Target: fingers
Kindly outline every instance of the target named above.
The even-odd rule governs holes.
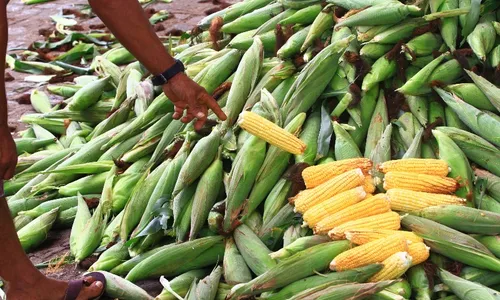
[[[184,110],[183,108],[179,106],[175,106],[174,111],[173,118],[177,120],[181,118],[183,116]]]
[[[225,121],[227,118],[226,114],[223,111],[218,104],[214,98],[207,94],[206,94],[203,99],[202,102],[204,102],[217,116],[220,120]]]
[[[208,111],[208,109],[204,106],[202,106],[201,109],[203,111],[198,112],[196,116],[197,118],[197,120],[194,125],[196,131],[201,130],[207,119]]]

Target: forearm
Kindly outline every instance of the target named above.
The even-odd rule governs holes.
[[[8,34],[7,25],[7,20],[6,9],[5,5],[0,5],[0,65],[2,69],[0,72],[0,126],[6,126],[8,121],[7,114],[7,100],[5,90],[5,69],[4,71],[7,42]]]
[[[175,63],[174,59],[170,56],[157,36],[149,22],[142,8],[137,0],[88,0],[93,10],[120,42],[125,47],[152,73],[156,75],[161,73],[167,69]]]

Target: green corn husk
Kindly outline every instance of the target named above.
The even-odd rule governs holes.
[[[156,148],[159,142],[160,138],[156,137],[142,145],[136,147],[126,153],[121,157],[120,161],[127,163],[133,163],[144,157],[146,157],[150,158],[150,154],[152,154]]]
[[[329,237],[323,236],[308,236],[302,237],[297,239],[293,242],[284,247],[276,252],[270,253],[270,256],[274,259],[284,259],[289,257],[299,252],[316,245],[330,241]]]
[[[335,147],[334,145],[335,153],[335,158],[338,160],[362,157],[362,155],[358,147],[352,138],[346,130],[338,123],[334,121],[333,126],[335,137]]]
[[[449,85],[446,88],[446,90],[458,96],[464,101],[477,108],[482,110],[486,110],[495,111],[495,107],[491,103],[488,98],[475,83],[460,83],[459,84]],[[466,70],[471,77],[472,78],[476,78],[477,75],[473,75]],[[476,80],[481,80],[480,78]]]
[[[416,212],[415,215],[434,221],[460,231],[466,233],[491,234],[498,234],[500,231],[500,214],[494,213],[473,208],[453,205],[447,205],[445,206],[435,206],[426,208]]]
[[[284,9],[281,3],[275,3],[266,6],[262,8],[258,9],[238,18],[232,22],[224,24],[220,30],[224,33],[228,33],[235,34],[240,33],[259,28],[263,24],[268,21],[273,17],[281,13]]]
[[[242,208],[243,203],[251,191],[252,185],[257,177],[258,173],[264,162],[266,153],[266,142],[252,135],[245,143],[243,147],[238,153],[233,162],[233,166],[229,175],[229,181],[227,185],[227,192],[226,211],[224,219],[224,230],[229,232],[233,227],[233,223],[238,217],[239,213]]]
[[[419,13],[420,9],[416,6],[410,5],[403,5],[398,2],[390,2],[386,3],[375,5],[350,15],[346,18],[342,18],[334,27],[345,26],[351,27],[356,26],[363,26],[386,25],[396,24],[406,19],[409,14]]]
[[[446,106],[444,110],[445,114],[445,122],[446,126],[468,131],[469,130],[467,126],[463,123],[453,109],[448,106]]]
[[[415,135],[415,136],[404,155],[403,154],[402,159],[419,158],[423,157],[422,156],[422,138],[424,133],[424,129],[422,128],[420,129],[419,129]]]
[[[459,8],[470,8],[469,14],[459,16],[459,19],[462,30],[461,32],[464,42],[468,36],[474,29],[479,19],[480,15],[480,0],[459,0]]]
[[[241,255],[245,261],[248,266],[255,274],[260,275],[272,268],[276,265],[276,261],[273,260],[269,255],[271,252],[267,247],[251,229],[243,224],[236,228],[233,235],[236,244]]]
[[[333,296],[336,299],[348,300],[349,299],[362,299],[375,294],[381,291],[385,288],[394,283],[396,281],[382,281],[374,283],[349,283],[338,285],[331,286],[330,283],[324,285],[319,287],[310,289],[302,292],[289,299],[297,300],[298,299],[303,299],[306,297],[310,297],[313,299],[331,299]]]
[[[410,61],[414,55],[418,57],[430,55],[435,51],[439,49],[442,43],[442,40],[440,36],[429,32],[422,35],[416,37],[409,41],[403,48],[406,52],[406,58]],[[383,46],[388,47],[388,45],[380,45]],[[370,45],[378,45],[376,44],[367,44]],[[389,48],[385,53],[391,49]]]
[[[226,282],[232,285],[249,282],[252,278],[251,272],[237,248],[233,238],[229,237],[231,238],[226,239],[225,251],[223,264],[224,276]]]
[[[493,48],[495,44],[496,34],[495,28],[493,26],[492,22],[495,21],[495,17],[494,13],[489,13],[482,16],[472,32],[467,36],[467,41],[474,52],[478,58],[483,61],[486,61],[487,55]]]
[[[486,188],[489,194],[499,202],[500,202],[500,178],[484,170],[479,169],[475,167],[474,172],[474,173],[477,179],[483,179],[485,183]]]
[[[241,52],[235,49],[229,51],[223,56],[218,59],[213,61],[210,65],[206,67],[206,72],[201,73],[195,77],[195,81],[201,86],[205,88],[208,93],[211,94],[224,82],[231,76],[237,68],[241,58]]]
[[[456,195],[469,200],[469,201],[473,199],[472,177],[472,170],[466,156],[455,142],[445,134],[443,132],[436,130],[432,130],[433,135],[437,140],[439,148],[439,158],[447,162],[451,170],[448,177],[456,178],[461,187],[456,191]]]
[[[498,162],[500,158],[500,150],[496,147],[480,137],[464,130],[448,127],[438,127],[437,129],[447,135],[457,144],[467,157],[467,158],[496,175],[500,176],[500,166],[495,162]]]
[[[385,129],[376,146],[373,150],[369,158],[373,161],[373,165],[375,166],[391,159],[391,138],[393,129],[393,125],[389,124]],[[373,177],[377,177],[376,181],[380,182],[377,187],[382,190],[382,184],[383,180],[382,179],[383,175],[375,168],[372,169]]]
[[[21,178],[27,176],[33,175],[34,174],[38,174],[39,172],[47,170],[53,164],[78,151],[78,148],[68,148],[56,152],[52,154],[48,155],[48,156],[41,160],[36,162],[28,168],[21,172],[16,174],[16,178]]]
[[[372,42],[384,44],[396,44],[399,40],[411,37],[415,29],[416,29],[427,24],[427,22],[422,18],[411,18],[400,23],[396,25],[387,27],[383,27],[380,32],[375,32],[374,36],[368,41]]]
[[[70,251],[72,255],[76,255],[77,247],[77,242],[81,234],[91,217],[91,214],[87,205],[83,197],[78,193],[78,201],[77,212],[71,231],[69,243],[70,245]]]
[[[464,266],[460,273],[460,277],[465,279],[469,281],[476,282],[485,286],[492,286],[500,284],[500,273],[490,271],[476,268],[468,266]]]
[[[20,155],[24,153],[34,153],[39,149],[47,146],[56,142],[56,139],[52,138],[41,139],[33,138],[23,138],[19,139],[15,139],[16,149],[18,155]]]
[[[50,230],[56,219],[57,215],[59,211],[59,208],[56,208],[40,216],[19,230],[17,233],[18,238],[24,251],[28,252],[42,243],[47,237]]]
[[[108,76],[96,81],[90,83],[84,86],[76,92],[68,106],[68,109],[72,111],[81,111],[91,106],[97,102],[100,98],[104,90],[109,83],[110,77]]]
[[[430,220],[414,216],[407,215],[402,218],[402,225],[423,238],[432,251],[466,264],[472,266],[498,272],[500,268],[500,260],[496,259],[487,248],[473,238],[460,232]]]
[[[429,111],[428,103],[429,103],[427,99],[423,97],[419,96],[415,96],[407,95],[406,98],[409,108],[412,113],[419,121],[422,126],[426,126],[428,122],[428,109]]]
[[[395,60],[390,60],[384,55],[378,59],[374,62],[370,71],[363,79],[362,88],[363,91],[367,91],[371,89],[376,85],[381,82],[385,81],[385,80],[393,77],[396,73],[396,64]]]
[[[201,269],[189,271],[183,274],[176,277],[169,282],[170,289],[172,290],[181,297],[185,297],[186,296],[191,285],[193,281],[197,278],[202,278],[207,275],[208,271],[207,269]],[[158,300],[178,300],[168,289],[164,289],[160,295],[159,295],[154,299]]]
[[[253,44],[255,38],[257,37],[261,40],[262,44],[262,48],[265,53],[271,53],[275,50],[276,46],[277,37],[275,31],[271,31],[258,35],[256,35],[257,30],[253,30],[245,32],[239,34],[234,38],[231,41],[228,45],[229,49],[230,48],[247,51],[246,50],[250,49]]]
[[[480,189],[476,187],[475,192],[475,206],[476,208],[488,211],[495,213],[500,214],[500,203],[488,195],[487,194],[481,195],[480,193]]]
[[[261,230],[262,226],[262,216],[259,211],[255,211],[249,215],[245,220],[243,223],[249,227],[253,232],[257,234]]]
[[[273,188],[266,199],[264,204],[263,223],[266,224],[270,222],[278,213],[281,209],[287,202],[287,197],[289,192],[291,188],[291,182],[284,179],[280,179],[276,185]]]
[[[317,156],[318,142],[318,138],[321,125],[321,116],[320,112],[314,112],[309,115],[304,124],[303,129],[299,137],[307,146],[303,154],[295,155],[295,163],[306,163],[309,165],[313,165],[316,160]]]
[[[53,133],[63,135],[66,131],[66,129],[64,124],[64,120],[60,119],[48,118],[41,114],[24,114],[20,119],[21,122],[28,124],[37,124],[48,130]]]
[[[500,99],[498,95],[499,89],[493,84],[481,76],[479,76],[472,72],[465,70],[477,86],[484,94],[490,102],[490,106],[485,105],[484,107],[475,106],[480,109],[485,109],[495,111],[491,108],[491,104],[498,111],[500,111]]]
[[[181,121],[177,120],[173,120],[166,129],[163,134],[152,156],[148,165],[151,164],[155,165],[159,163],[161,159],[165,157],[165,151],[170,144],[174,141],[175,135],[179,133],[183,129],[185,125]]]
[[[30,175],[19,178],[14,178],[5,182],[4,185],[4,192],[6,196],[11,196],[13,197],[21,191],[23,190],[23,188],[36,178],[34,173]],[[24,196],[28,196],[32,194],[31,193],[28,193]]]
[[[280,109],[282,113],[286,125],[292,121],[297,115],[310,109],[316,101],[333,77],[338,66],[338,60],[352,40],[354,39],[354,35],[334,43],[323,49],[300,73],[297,79],[287,94],[285,99]]]
[[[99,174],[91,175],[81,178],[63,186],[58,189],[59,193],[64,196],[76,196],[78,192],[86,194],[93,194],[100,193],[104,185],[106,179],[107,173],[104,172]]]
[[[383,90],[381,90],[370,122],[368,127],[364,155],[366,157],[370,157],[382,135],[389,122],[388,118],[388,114],[386,101]]]
[[[278,24],[282,25],[283,26],[297,24],[308,25],[312,23],[313,23],[316,18],[320,13],[322,11],[322,7],[319,3],[314,5],[308,6],[297,11],[292,15],[287,17],[279,22]]]
[[[36,218],[58,207],[61,212],[73,207],[77,206],[78,202],[77,197],[75,196],[73,197],[69,197],[46,201],[42,202],[34,208],[30,210],[24,211],[19,212],[20,215],[24,215],[28,216],[32,218]],[[84,197],[88,199],[88,196]]]
[[[179,218],[176,219],[176,223],[174,226],[175,231],[176,239],[178,243],[188,240],[189,236],[191,221],[192,210],[193,208],[194,193],[188,201],[184,206]],[[196,191],[197,183],[193,184],[193,189]]]
[[[191,299],[196,300],[198,299],[203,300],[214,300],[217,293],[219,284],[220,278],[222,274],[222,268],[218,265],[211,273],[211,274],[206,277],[198,282],[194,281],[192,287],[186,296],[186,299],[191,300]]]
[[[282,12],[276,15],[266,22],[261,25],[257,30],[256,35],[271,31],[273,31],[280,22],[285,19],[289,17],[294,15],[297,11],[292,9],[287,9]]]
[[[451,51],[456,51],[456,46],[458,34],[458,21],[459,21],[457,16],[449,16],[451,17],[441,18],[441,26],[440,31],[442,36],[445,43]],[[439,8],[439,12],[446,12],[458,9],[459,5],[458,0],[445,0]]]
[[[338,285],[353,282],[365,282],[383,267],[379,263],[370,265],[342,272],[334,272],[324,275],[316,275],[299,280],[286,286],[278,292],[274,293],[264,299],[273,300],[282,300],[289,299],[303,291],[318,287],[328,283],[332,285]]]
[[[67,98],[72,97],[78,90],[82,88],[83,87],[78,85],[72,84],[63,84],[61,85],[49,85],[47,86],[47,90],[51,93],[57,95]]]
[[[344,8],[348,10],[357,9],[361,9],[370,6],[381,4],[383,4],[387,2],[386,0],[328,0],[328,3],[331,3],[339,6]]]
[[[98,136],[112,128],[127,121],[130,113],[133,107],[134,101],[132,100],[126,100],[123,104],[107,118],[97,125],[90,135],[90,140],[94,137]]]
[[[98,162],[90,162],[81,164],[77,164],[59,168],[55,170],[44,171],[44,173],[54,173],[75,174],[84,175],[93,174],[97,174],[108,171],[114,166],[114,161],[100,161]]]
[[[427,85],[433,73],[443,60],[447,54],[443,54],[438,57],[428,64],[412,77],[401,87],[397,91],[406,95],[411,95],[416,96],[427,93],[427,88],[428,89]]]
[[[199,27],[203,29],[208,29],[213,19],[217,17],[222,17],[225,23],[230,22],[242,15],[246,13],[265,6],[272,2],[272,0],[260,0],[256,1],[249,1],[241,2],[219,11],[212,14],[202,19],[198,24]]]
[[[306,7],[309,6],[317,4],[321,1],[318,0],[283,0],[283,5],[288,8],[301,9]]]
[[[365,44],[359,51],[359,54],[364,57],[375,60],[379,59],[393,48],[393,45],[386,44],[372,43],[367,43],[369,44]]]
[[[283,174],[288,166],[292,155],[289,153],[274,146],[270,146],[266,154],[266,156],[256,176],[254,185],[248,198],[244,212],[243,221],[264,201],[266,197]],[[284,128],[286,131],[296,135],[300,132],[306,117],[306,113],[303,113],[298,115]]]
[[[333,6],[329,5],[322,9],[322,10],[317,16],[312,24],[307,36],[303,44],[300,49],[300,52],[305,52],[314,42],[318,38],[328,29],[332,27],[334,23],[333,16]]]
[[[119,228],[119,226],[122,220],[124,214],[123,211],[122,211],[113,218],[111,222],[107,225],[102,238],[100,247],[107,247],[111,244],[114,243],[118,236]]]
[[[104,77],[109,75],[114,86],[118,87],[120,80],[120,78],[122,74],[121,69],[116,65],[102,56],[99,56],[95,58],[95,60],[97,65],[96,68],[96,72],[100,75]]]
[[[174,197],[172,206],[174,218],[174,227],[178,226],[182,221],[187,222],[188,220],[187,216],[185,213],[186,208],[192,200],[194,195],[196,191],[197,181],[195,183],[181,191],[178,195]],[[189,220],[190,223],[190,217]]]
[[[371,123],[371,119],[374,113],[376,107],[377,101],[379,94],[379,90],[378,85],[368,91],[362,93],[361,103],[359,104],[361,112],[361,127],[356,123],[352,117],[349,120],[348,124],[356,129],[349,132],[353,139],[360,148],[366,139],[366,137]]]
[[[104,271],[98,272],[102,274],[106,277],[105,294],[113,299],[134,300],[152,300],[153,298],[144,290],[138,286],[120,277],[108,272]]]
[[[27,225],[34,220],[33,218],[26,215],[18,215],[20,216],[16,216],[13,220],[16,232],[17,231],[18,231]]]
[[[132,282],[161,275],[168,276],[174,276],[190,270],[206,267],[212,265],[223,258],[224,247],[221,236],[203,238],[181,244],[171,246],[160,251],[147,258],[135,266],[127,275],[126,279]],[[161,262],[169,262],[167,265]]]
[[[90,272],[97,271],[109,271],[120,264],[129,259],[129,255],[128,248],[123,241],[121,241],[109,248],[100,255],[99,258],[89,269]]]
[[[125,172],[117,177],[117,180],[113,187],[113,193],[112,197],[113,201],[112,208],[113,212],[116,213],[122,211],[133,192],[134,188],[139,181],[143,174],[141,171],[148,161],[147,156],[131,165]]]
[[[346,240],[321,244],[300,252],[287,259],[280,262],[270,270],[247,283],[238,285],[233,288],[227,299],[236,299],[241,296],[246,295],[256,295],[266,291],[269,291],[280,288],[312,275],[316,272],[320,272],[328,268],[330,261],[336,256],[349,248],[349,244]]]
[[[499,147],[500,145],[500,122],[489,115],[484,113],[452,94],[450,94],[441,89],[437,88],[435,89],[441,97],[458,115],[463,122],[476,133],[485,139]]]
[[[180,171],[173,193],[174,196],[186,187],[190,185],[201,176],[213,161],[217,154],[221,139],[221,133],[216,127],[208,136],[203,138],[197,142],[190,154],[187,158]]]
[[[140,263],[150,257],[156,253],[168,248],[169,248],[176,245],[172,243],[155,248],[143,253],[139,254],[132,258],[124,262],[111,270],[110,272],[116,275],[118,275],[124,277],[128,274],[127,273]]]
[[[51,112],[52,108],[49,97],[43,92],[35,89],[31,94],[30,99],[30,101],[32,105],[36,112],[41,113],[46,113]]]
[[[498,258],[500,257],[500,241],[498,236],[491,236],[487,235],[489,236],[484,236],[474,237],[485,246]]]
[[[445,113],[444,108],[442,104],[436,101],[431,101],[429,104],[429,123],[436,124],[441,124],[446,125],[445,122]]]
[[[411,284],[412,290],[414,296],[416,300],[431,300],[433,292],[432,291],[429,280],[430,280],[424,268],[423,264],[419,264],[410,268],[407,272],[407,277],[410,284]]]
[[[498,299],[498,292],[494,290],[480,284],[463,279],[450,273],[440,268],[437,272],[438,276],[459,298],[464,300],[483,299]]]
[[[277,57],[284,59],[290,58],[299,53],[301,47],[304,43],[309,33],[311,26],[309,26],[299,30],[291,36],[281,48],[277,52]]]

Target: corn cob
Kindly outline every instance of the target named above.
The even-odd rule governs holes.
[[[477,240],[485,246],[494,254],[497,258],[500,257],[500,238],[497,236],[483,235],[485,236],[475,236],[476,241]]]
[[[408,280],[411,285],[413,294],[415,292],[415,299],[430,300],[432,295],[432,291],[430,287],[429,278],[425,271],[424,266],[420,264],[421,265],[416,265],[412,267],[408,270],[407,275]]]
[[[177,243],[185,242],[189,238],[189,234],[191,222],[191,218],[193,207],[194,197],[194,193],[187,199],[187,203],[183,204],[182,210],[180,214],[180,218],[178,217],[174,225],[175,232],[176,238]],[[197,188],[197,183],[192,185],[194,190]]]
[[[482,108],[475,105],[478,108],[483,109],[487,109],[493,111],[490,106],[492,106],[498,111],[500,108],[500,100],[497,94],[499,89],[493,84],[483,77],[476,74],[467,70],[466,69],[467,74],[472,78],[475,84],[474,86],[480,90],[486,96],[489,101],[491,105],[486,105],[485,104],[486,108]],[[493,66],[497,68],[497,65]]]
[[[342,210],[323,219],[315,225],[314,230],[315,234],[325,234],[332,229],[336,227],[351,221],[384,213],[390,211],[390,205],[385,196],[380,197],[374,196],[351,206]]]
[[[385,280],[389,280],[398,278],[404,274],[410,267],[412,263],[412,257],[406,252],[398,252],[385,259],[382,263],[384,266],[382,270],[369,279],[370,282],[376,282]]]
[[[224,258],[223,262],[224,270],[224,275],[225,281],[229,284],[233,285],[250,281],[252,277],[250,270],[244,260],[237,248],[233,238],[228,238],[226,241]]]
[[[340,160],[358,158],[363,157],[358,147],[352,138],[349,134],[338,122],[334,122],[333,129],[334,127],[335,141],[335,147],[334,145],[335,155],[336,159]]]
[[[86,85],[82,88],[78,90],[72,98],[71,102],[68,106],[68,109],[72,111],[81,111],[89,107],[97,102],[105,88],[109,84],[110,77],[108,76],[96,81],[90,83]]]
[[[474,29],[467,38],[467,41],[478,58],[483,61],[486,61],[486,56],[493,48],[495,44],[496,32],[493,26],[492,22],[495,21],[495,14],[492,12],[483,15]]]
[[[331,198],[324,201],[310,208],[304,213],[303,217],[304,221],[307,226],[313,227],[320,221],[332,214],[334,214],[344,209],[361,201],[366,198],[367,194],[362,187],[358,187],[353,189],[346,191],[336,195]]]
[[[46,113],[51,111],[52,109],[51,105],[50,100],[47,95],[43,92],[36,89],[31,93],[30,100],[30,101],[34,109],[39,113]]]
[[[366,193],[367,192],[368,194],[372,194],[375,192],[376,188],[375,184],[374,183],[373,177],[369,174],[365,176],[365,180],[363,184],[363,187]]]
[[[483,78],[470,72],[467,72],[471,78],[477,82],[476,84],[472,83],[460,83],[447,86],[446,90],[456,95],[463,100],[468,103],[479,109],[486,110],[494,111],[495,108],[490,101],[488,95],[483,92],[482,89],[488,90],[489,89],[493,89],[494,86]]]
[[[341,239],[346,237],[346,233],[349,231],[361,229],[371,230],[371,229],[394,230],[398,230],[400,227],[400,217],[397,213],[393,212],[388,212],[379,214],[350,221],[335,227],[328,232],[328,235],[333,239]]]
[[[285,26],[283,25],[300,24],[307,25],[311,24],[320,13],[323,7],[319,4],[314,5],[308,6],[297,11],[292,15],[280,21],[279,24]]]
[[[335,27],[344,26],[370,26],[377,25],[396,24],[404,20],[410,14],[417,13],[421,10],[417,6],[409,5],[404,5],[398,2],[387,2],[389,3],[378,4],[356,12],[339,20]]]
[[[279,211],[287,202],[287,197],[291,187],[292,183],[284,179],[280,179],[276,185],[273,188],[267,197],[264,203],[263,218],[263,223],[268,223]]]
[[[396,72],[396,64],[395,60],[390,60],[384,55],[375,61],[370,71],[363,80],[362,87],[362,91],[367,91],[373,88],[378,84],[394,76]]]
[[[181,297],[185,297],[193,281],[197,278],[202,278],[207,275],[208,272],[207,269],[200,269],[196,270],[189,271],[183,274],[176,277],[169,282],[170,289]],[[168,289],[163,289],[160,295],[155,298],[158,300],[178,300]]]
[[[277,15],[283,11],[284,9],[281,3],[274,3],[255,10],[245,15],[240,17],[233,21],[229,23],[224,24],[220,31],[226,33],[239,33],[248,31],[257,28],[261,25],[270,20],[272,17]]]
[[[386,193],[390,203],[391,209],[398,211],[407,212],[411,212],[426,208],[431,206],[444,205],[465,205],[466,200],[452,195],[434,194],[423,192],[418,192],[396,188],[390,190]]]
[[[372,168],[372,164],[370,160],[366,158],[355,158],[340,161],[332,162],[331,163],[314,166],[309,167],[303,170],[302,175],[307,188],[310,189],[318,186],[328,181],[335,177],[354,169],[360,168],[364,173],[368,173],[368,171]]]
[[[355,297],[376,297],[377,293],[381,291],[395,282],[396,281],[380,281],[382,282],[370,283],[349,283],[337,285],[333,283],[328,283],[302,292],[290,298],[290,300],[307,299],[333,299],[338,297],[340,299],[347,299]]]
[[[498,295],[498,291],[495,290],[477,283],[466,280],[454,275],[447,271],[439,267],[437,274],[444,284],[446,284],[451,290],[451,291],[461,299],[469,300],[476,299],[495,299]]]
[[[404,160],[394,160],[385,162],[377,166],[377,169],[384,173],[393,172],[391,171],[408,172],[415,173],[432,175],[446,177],[449,171],[449,167],[445,160],[431,159],[406,159]]]
[[[19,240],[24,251],[27,252],[31,250],[41,244],[47,237],[50,230],[56,219],[59,209],[60,208],[54,208],[54,209],[40,216],[19,230],[17,233]]]
[[[375,87],[365,92],[362,92],[361,100],[359,105],[361,113],[361,125],[357,124],[357,123],[352,116],[349,120],[348,124],[354,127],[356,129],[349,132],[353,139],[360,148],[364,142],[365,142],[371,119],[377,102],[377,98],[379,94],[379,87],[377,84]]]
[[[344,174],[334,177],[318,186],[312,189],[303,191],[289,200],[295,204],[295,209],[299,212],[305,212],[311,207],[324,201],[340,193],[356,187],[364,183],[364,176],[362,170],[358,168],[344,173]]]
[[[260,275],[264,274],[265,272],[274,267],[276,263],[269,255],[271,252],[267,247],[251,229],[243,224],[235,229],[233,236],[234,236],[234,240],[243,258],[248,266],[255,274]]]
[[[320,37],[326,30],[332,27],[334,23],[333,16],[333,6],[329,5],[322,9],[322,10],[317,16],[314,20],[303,44],[300,49],[301,52],[305,52],[313,43],[316,39]]]
[[[420,192],[447,194],[452,194],[458,189],[458,182],[452,178],[423,174],[418,174],[407,172],[396,172],[392,171],[386,173],[384,177],[384,189],[389,190],[394,188],[410,190]]]
[[[33,209],[19,212],[19,215],[25,215],[34,218],[36,218],[56,208],[59,208],[61,212],[67,209],[77,206],[78,202],[77,197],[66,197],[68,198],[63,198],[46,201],[40,204]]]
[[[430,248],[426,246],[423,242],[413,242],[408,245],[408,252],[409,254],[412,258],[412,266],[422,263],[428,259],[430,254]]]
[[[475,268],[476,267],[465,266],[460,273],[460,277],[470,281],[476,282],[481,284],[485,286],[492,286],[496,285],[500,283],[500,274],[491,271]]]
[[[124,246],[124,242],[120,241],[120,242],[107,249],[100,255],[98,260],[89,268],[89,271],[108,271],[119,265],[128,259],[129,257],[128,247]]]
[[[330,264],[330,269],[336,271],[341,271],[355,268],[374,263],[380,263],[395,253],[400,252],[406,252],[408,248],[407,241],[400,236],[394,235],[396,236],[391,236],[368,243],[354,248],[344,252],[335,257]]]
[[[420,243],[424,240],[418,236],[410,231],[393,230],[379,229],[361,229],[359,230],[350,230],[345,232],[346,238],[355,244],[360,245],[382,238],[384,238],[393,235],[400,235],[412,243]]]
[[[401,87],[396,90],[406,95],[411,95],[416,96],[425,94],[431,91],[427,85],[430,80],[432,80],[432,76],[438,67],[444,59],[448,53],[445,53],[436,58],[429,63],[419,71],[412,77]]]

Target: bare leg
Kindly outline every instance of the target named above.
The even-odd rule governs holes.
[[[5,282],[7,296],[9,300],[56,300],[63,299],[68,286],[67,282],[53,280],[46,277],[37,270],[25,254],[18,239],[10,214],[6,200],[1,194],[0,197],[0,278]],[[0,71],[0,122],[2,126],[0,137],[0,157],[9,159],[6,161],[0,161],[0,185],[3,185],[2,178],[6,179],[12,176],[13,170],[11,165],[15,166],[16,157],[12,139],[6,125],[7,113],[7,102],[5,93],[4,72],[3,67]],[[0,5],[0,66],[5,66],[5,60],[7,41],[7,17],[5,5]],[[85,300],[93,298],[99,295],[103,287],[100,282],[90,282],[93,280],[87,279],[88,286],[84,287],[77,300]]]

